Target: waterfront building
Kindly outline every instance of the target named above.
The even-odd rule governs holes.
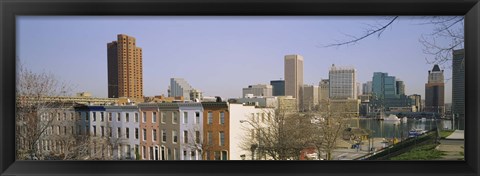
[[[465,59],[465,54],[464,49],[459,49],[461,50],[455,50],[453,51],[452,70],[452,114],[455,114],[455,117],[464,118],[465,118],[465,66],[464,57]]]
[[[444,108],[445,104],[444,99],[444,71],[440,69],[438,65],[434,65],[433,69],[428,71],[428,81],[425,85],[425,109],[423,109],[427,112],[431,112],[443,114],[445,109]]]
[[[291,96],[297,100],[297,105],[302,106],[301,102],[303,93],[302,91],[303,81],[304,58],[300,55],[286,55],[285,58],[285,65],[284,69],[285,79],[285,95],[287,96]]]
[[[271,82],[270,80],[270,85],[272,85],[272,96],[284,96],[285,94],[285,80],[272,80]]]
[[[272,96],[272,92],[273,86],[271,85],[262,84],[259,84],[255,85],[250,85],[246,88],[243,88],[242,93],[243,96],[241,97],[245,97],[248,94],[253,94],[253,96],[257,96],[270,97]]]
[[[136,38],[123,34],[117,34],[117,41],[113,41],[107,44],[107,54],[108,62],[107,60],[108,70],[108,98],[117,98],[122,97],[133,98],[138,101],[142,101],[143,97],[143,82],[142,49],[136,46]]]
[[[231,117],[229,108],[229,104],[226,102],[202,102],[203,110],[202,114],[203,120],[203,131],[202,150],[203,148],[202,158],[205,160],[231,160],[230,146],[231,148],[231,139],[230,135],[231,133],[230,129]]]
[[[422,103],[421,95],[415,94],[412,95],[409,95],[408,97],[411,101],[410,105],[411,104],[412,106],[416,106],[415,107],[419,112],[423,111],[422,106],[423,108]]]
[[[399,81],[393,76],[389,76],[388,73],[374,72],[372,80],[372,102],[375,107],[372,108],[379,110],[389,111],[391,107],[410,107],[411,100],[404,94],[405,88],[403,81]]]
[[[336,67],[333,63],[332,66],[329,71],[329,95],[330,99],[357,99],[356,78],[356,71],[354,68],[340,67]]]

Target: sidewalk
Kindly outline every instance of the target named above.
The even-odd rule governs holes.
[[[460,160],[465,158],[461,154],[462,151],[464,154],[464,131],[462,130],[455,130],[451,135],[447,136],[444,140],[440,140],[440,144],[436,147],[437,150],[442,151],[446,154],[440,159],[438,160]]]

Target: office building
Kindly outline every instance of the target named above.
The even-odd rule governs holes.
[[[284,71],[285,77],[285,95],[287,96],[291,96],[297,100],[297,105],[302,106],[301,102],[302,90],[301,91],[303,84],[303,68],[304,60],[302,56],[298,55],[286,55],[285,58],[285,67]]]
[[[353,68],[341,67],[337,67],[333,64],[329,71],[329,82],[330,86],[329,91],[330,96],[329,94],[330,99],[357,99],[356,78],[356,70]]]
[[[405,86],[404,82],[400,80],[396,80],[396,88],[397,92],[395,92],[399,95],[405,95]]]
[[[309,85],[304,85],[303,88],[303,110],[306,111],[314,110],[319,103],[319,97],[318,93],[319,89],[319,86]]]
[[[465,116],[465,65],[464,60],[465,56],[464,49],[459,49],[461,50],[454,50],[453,54],[452,79],[452,114],[454,114],[456,118],[457,117],[464,118]]]
[[[372,81],[367,81],[367,82],[362,84],[362,94],[364,95],[371,94],[372,92]]]
[[[193,101],[197,99],[200,100],[203,98],[203,93],[198,90],[193,88],[185,79],[181,78],[171,78],[170,81],[170,85],[168,89],[168,96],[171,97],[184,97],[185,100],[191,100]]]
[[[425,111],[428,112],[440,113],[444,113],[444,75],[444,71],[440,69],[438,65],[434,65],[433,69],[428,71],[428,81],[425,85]]]
[[[271,82],[270,80],[270,85],[272,85],[272,95],[275,96],[284,96],[285,94],[285,80],[272,80]]]
[[[272,89],[273,89],[272,85],[260,84],[256,84],[258,85],[250,85],[246,88],[243,88],[242,93],[243,96],[241,97],[245,97],[248,94],[253,94],[253,96],[257,96],[270,97],[272,96]]]
[[[117,37],[117,41],[113,41],[107,44],[108,70],[108,98],[115,98],[124,97],[136,99],[138,101],[143,101],[143,80],[142,53],[142,49],[136,46],[136,38],[123,34],[119,34]]]
[[[329,96],[329,91],[330,87],[329,80],[327,79],[322,79],[319,84],[319,101],[324,101],[328,100],[330,95]]]

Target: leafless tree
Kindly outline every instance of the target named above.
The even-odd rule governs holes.
[[[317,150],[318,158],[324,158],[327,160],[332,160],[332,153],[337,147],[338,140],[341,140],[342,135],[347,126],[349,120],[356,115],[352,113],[347,103],[340,103],[332,104],[328,99],[323,101],[319,107],[319,109],[308,114],[313,118],[311,118],[314,125],[310,130],[310,145],[313,145]],[[321,157],[321,153],[325,153],[325,157]]]
[[[428,17],[421,17],[425,22],[418,25],[435,25],[434,29],[431,33],[423,34],[418,41],[424,46],[423,51],[424,53],[432,56],[434,58],[426,58],[428,64],[446,65],[444,64],[450,60],[454,49],[459,49],[463,48],[464,42],[464,16],[432,16]],[[363,34],[358,36],[346,35],[350,38],[348,39],[326,45],[323,47],[338,47],[347,45],[356,44],[363,40],[372,36],[380,37],[387,28],[393,26],[394,22],[399,21],[399,16],[394,16],[390,17],[387,17],[384,22],[381,22],[374,25],[369,25],[369,28],[365,29]]]
[[[57,113],[54,107],[60,107],[64,105],[61,101],[44,101],[44,97],[57,97],[65,94],[68,88],[65,84],[59,82],[52,74],[42,73],[38,74],[20,65],[17,72],[16,89],[16,135],[17,159],[36,159],[42,155],[38,150],[39,143],[45,135],[46,133],[51,131],[52,126],[56,122],[54,117]]]
[[[256,159],[262,159],[283,160],[298,160],[301,152],[308,143],[309,141],[307,140],[309,135],[308,130],[311,123],[307,117],[302,114],[289,112],[283,108],[279,108],[271,111],[267,110],[259,116],[254,116],[250,117],[245,121],[249,124],[244,126],[244,129],[248,135],[243,137],[242,142],[242,149],[247,150],[251,150],[257,155]]]

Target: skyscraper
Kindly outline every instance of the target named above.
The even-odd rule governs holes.
[[[434,65],[433,69],[428,71],[428,81],[425,85],[425,111],[429,112],[444,113],[444,77],[443,70],[440,70],[439,66],[438,65]]]
[[[111,98],[125,97],[130,98],[143,99],[143,80],[142,53],[142,49],[136,46],[136,38],[123,34],[117,34],[117,41],[112,41],[111,43],[107,43],[108,71],[108,97]]]
[[[285,81],[283,80],[272,80],[271,82],[270,80],[270,85],[272,85],[272,95],[275,96],[284,96],[285,94]]]
[[[404,82],[400,80],[396,80],[396,88],[397,92],[395,92],[399,95],[405,95],[405,86]]]
[[[308,110],[306,111],[313,110],[319,103],[319,94],[318,96],[319,87],[314,85],[304,85],[303,88],[303,101],[302,101],[304,105],[302,110]]]
[[[333,63],[332,66],[329,71],[329,81],[330,89],[329,87],[330,98],[333,99],[357,99],[356,78],[356,70],[353,68],[346,68],[336,67]]]
[[[372,93],[372,81],[367,81],[367,82],[362,84],[363,89],[362,90],[363,95],[367,95]]]
[[[285,76],[285,95],[287,96],[291,96],[297,100],[297,105],[302,106],[301,102],[303,93],[301,89],[302,89],[303,83],[303,65],[304,61],[302,56],[298,55],[286,55],[285,58],[285,68],[284,72]]]
[[[372,92],[376,97],[381,99],[388,98],[396,98],[397,92],[396,80],[394,76],[389,76],[388,73],[376,72],[375,71],[372,80]]]
[[[454,50],[453,54],[453,58],[452,65],[453,63],[452,76],[452,113],[456,115],[456,117],[464,118],[465,116],[465,69],[464,60],[465,56],[464,49],[459,49],[461,50]]]

